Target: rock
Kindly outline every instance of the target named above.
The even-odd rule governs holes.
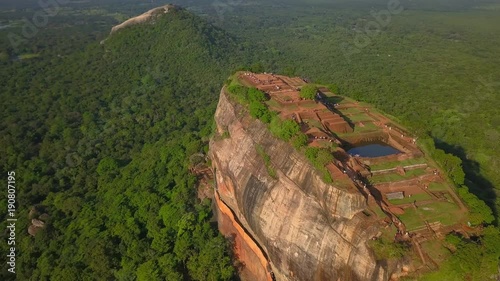
[[[37,232],[45,226],[45,223],[41,220],[37,219],[33,219],[31,220],[31,224],[28,228],[28,233],[33,236],[35,236]],[[40,216],[40,218],[44,216],[48,218],[48,214],[44,214]]]
[[[239,259],[259,280],[284,280],[302,280],[306,281],[323,280],[387,280],[396,269],[384,261],[376,261],[372,251],[368,248],[366,242],[380,231],[379,225],[361,212],[367,208],[366,200],[358,191],[345,189],[324,183],[318,173],[303,155],[299,153],[289,144],[274,138],[263,123],[250,117],[246,110],[242,106],[231,101],[223,89],[215,115],[217,130],[220,135],[229,130],[229,138],[213,138],[210,143],[210,155],[216,176],[216,201],[220,231],[227,237],[231,237],[237,242],[236,249]],[[272,167],[276,172],[276,177],[271,177],[262,156],[257,152],[257,147],[261,147],[270,158]]]
[[[40,214],[39,219],[43,221],[47,221],[49,219],[49,215],[46,213],[45,213],[41,215]]]
[[[33,225],[30,225],[28,229],[28,233],[32,236],[33,236],[37,235],[35,234],[41,229]]]
[[[32,225],[36,227],[44,227],[45,223],[44,222],[37,219],[32,219]]]

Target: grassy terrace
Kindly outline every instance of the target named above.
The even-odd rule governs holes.
[[[375,121],[371,117],[365,114],[360,113],[360,114],[351,115],[347,116],[352,122],[370,122]]]
[[[448,191],[447,186],[447,184],[443,182],[433,182],[429,184],[428,189],[431,191]]]
[[[425,226],[424,220],[426,220],[430,223],[438,221],[445,226],[452,225],[458,222],[464,218],[464,214],[460,210],[455,204],[446,202],[435,202],[433,203],[427,204],[420,206],[417,208],[411,207],[405,209],[405,214],[398,216],[405,224],[408,230],[413,230],[420,227]],[[417,203],[418,206],[418,200]]]
[[[373,184],[389,182],[394,182],[406,180],[426,174],[426,173],[425,169],[414,169],[416,170],[411,170],[406,172],[404,176],[395,172],[392,173],[375,175],[374,176],[370,178],[370,182],[375,183]]]
[[[304,119],[302,120],[310,126],[312,127],[321,128],[319,129],[323,128],[322,124],[319,121],[311,119]]]
[[[343,114],[362,114],[366,116],[368,115],[364,112],[365,111],[358,109],[360,108],[353,107],[349,107],[351,108],[339,109]]]
[[[326,98],[326,100],[332,103],[336,103],[342,105],[347,104],[351,104],[356,102],[356,101],[344,96],[340,96],[336,94],[330,93],[332,94],[325,94]],[[318,86],[320,86],[319,84]]]
[[[377,207],[369,208],[380,218],[384,218],[388,216],[382,211],[382,209],[380,207],[376,206]]]
[[[317,106],[317,104],[302,104],[301,107],[304,108],[310,109],[318,107]]]
[[[323,140],[318,139],[314,141],[316,142],[315,143],[318,147],[325,148],[329,148],[333,149],[337,147],[337,144],[334,143],[327,140]]]
[[[435,261],[439,263],[449,257],[451,253],[447,248],[442,246],[440,241],[434,240],[428,240],[421,244],[422,247],[425,252]]]
[[[383,234],[376,240],[369,240],[368,244],[374,251],[377,260],[400,258],[408,253],[409,248],[401,244],[393,243],[395,233],[394,229],[389,228],[380,232]]]
[[[356,125],[354,128],[354,133],[359,133],[363,132],[372,131],[380,130],[381,129],[372,123],[370,122],[367,123],[365,123],[364,126],[360,126]]]
[[[283,108],[281,104],[275,100],[271,99],[265,102],[266,104],[267,105],[272,108],[280,109],[281,110]]]
[[[428,160],[423,157],[418,157],[420,158],[405,159],[407,160],[399,161],[390,161],[382,163],[370,165],[372,171],[384,170],[398,167],[399,166],[403,167],[408,166],[429,163],[426,161]]]
[[[362,133],[372,132],[376,132],[380,130],[377,126],[370,122],[366,122],[368,123],[364,123],[364,126],[360,126],[356,125],[354,127],[354,132],[350,133],[339,133],[338,136],[342,138],[345,137],[357,137]]]
[[[410,196],[412,197],[406,197],[402,199],[390,200],[389,202],[394,205],[401,205],[405,204],[412,203],[415,201],[419,202],[433,199],[431,196],[426,193],[419,193],[421,194],[417,194]]]

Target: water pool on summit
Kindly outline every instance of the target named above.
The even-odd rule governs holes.
[[[400,151],[387,144],[376,143],[372,143],[370,144],[366,144],[352,148],[347,151],[350,155],[356,156],[373,158],[374,157],[382,157],[401,153]]]

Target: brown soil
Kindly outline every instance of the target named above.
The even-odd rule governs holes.
[[[398,215],[403,215],[405,213],[404,209],[397,207],[390,207],[389,209],[393,214]]]

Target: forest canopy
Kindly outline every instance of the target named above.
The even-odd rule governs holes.
[[[190,155],[205,152],[212,129],[212,118],[222,83],[235,69],[273,72],[304,77],[316,83],[334,83],[334,92],[367,102],[392,115],[424,140],[433,157],[448,174],[471,210],[473,224],[492,223],[476,240],[453,236],[446,237],[454,254],[438,272],[422,280],[483,280],[496,273],[499,256],[498,213],[500,209],[499,138],[499,38],[500,26],[498,10],[490,1],[401,1],[405,11],[369,40],[368,44],[347,60],[341,41],[352,45],[370,17],[370,9],[385,9],[387,1],[264,1],[241,5],[231,5],[221,11],[203,1],[193,1],[193,10],[224,29],[216,27],[186,11],[167,15],[153,24],[133,27],[116,34],[101,44],[117,21],[149,7],[126,1],[109,0],[105,9],[95,9],[93,2],[65,6],[37,34],[17,49],[4,40],[9,31],[20,32],[23,17],[32,17],[34,4],[24,1],[8,1],[3,4],[10,8],[19,5],[29,8],[3,13],[0,22],[0,141],[1,171],[15,170],[18,189],[18,255],[19,280],[67,280],[82,279],[123,280],[135,275],[140,280],[230,280],[234,274],[227,243],[219,234],[211,221],[210,203],[196,200],[196,178],[188,172]],[[271,124],[274,117],[259,103],[263,98],[259,93],[235,87],[252,106],[251,115]],[[299,148],[304,145],[304,135],[293,135],[293,126],[274,130]],[[27,232],[33,218],[45,221],[45,226],[32,238]],[[322,152],[310,150],[306,153],[312,162],[324,163]],[[12,278],[3,271],[0,280]],[[0,206],[5,209],[7,201],[2,199]],[[5,242],[0,249],[5,252]]]

